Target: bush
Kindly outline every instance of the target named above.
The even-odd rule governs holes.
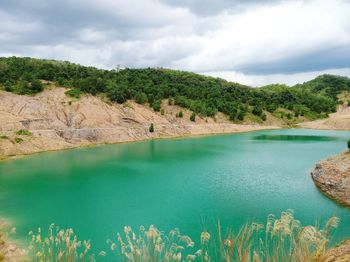
[[[23,135],[30,136],[33,134],[28,130],[20,129],[22,130],[18,130],[16,133],[16,135]]]
[[[0,138],[1,139],[9,139],[9,137],[5,135],[1,135]]]
[[[159,100],[157,100],[153,102],[152,107],[154,111],[159,112],[161,109],[161,101]]]
[[[154,125],[152,122],[149,128],[149,132],[153,133],[154,131]]]
[[[194,112],[193,111],[190,117],[190,119],[192,122],[196,122],[195,121],[196,116]]]
[[[181,111],[179,112],[178,112],[176,116],[180,118],[183,118],[183,112]]]
[[[162,107],[160,111],[161,115],[164,115],[165,113],[165,111]]]
[[[135,97],[135,99],[136,103],[141,104],[143,104],[147,102],[147,95],[145,93],[141,92],[142,93],[137,93]]]
[[[14,141],[15,139],[15,143],[19,144],[23,142],[25,140],[21,139],[23,138],[15,137]]]
[[[76,88],[72,88],[74,89],[71,89],[65,92],[66,95],[72,98],[79,99],[82,93],[80,89]]]

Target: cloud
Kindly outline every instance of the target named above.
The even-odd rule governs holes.
[[[2,19],[0,26],[0,55],[17,55],[59,59],[111,69],[117,65],[132,67],[164,67],[201,72],[230,72],[247,76],[270,75],[294,75],[301,73],[343,68],[350,68],[350,21],[348,17],[350,10],[350,2],[345,0],[298,0],[284,1],[272,0],[266,1],[210,0],[131,0],[127,1],[119,0],[53,0],[49,1],[41,0],[24,1],[1,0],[0,15]]]
[[[350,77],[350,68],[341,68],[339,69],[331,69],[318,71],[304,72],[300,73],[282,74],[268,74],[262,75],[246,74],[239,72],[231,71],[215,72],[203,73],[201,74],[225,79],[229,81],[236,82],[247,85],[255,87],[259,87],[264,86],[270,84],[285,84],[291,86],[311,80],[320,75],[325,74],[330,74],[341,75]]]

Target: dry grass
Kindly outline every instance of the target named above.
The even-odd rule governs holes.
[[[108,261],[154,262],[159,261],[173,262],[178,261],[194,261],[231,262],[235,261],[244,262],[317,262],[324,261],[324,256],[329,250],[329,241],[332,228],[338,227],[339,219],[332,216],[322,228],[315,226],[302,226],[300,222],[294,218],[292,210],[286,210],[277,218],[271,214],[264,225],[255,223],[245,224],[236,234],[230,229],[223,232],[219,223],[214,232],[203,231],[200,235],[200,242],[197,247],[190,237],[181,234],[179,230],[175,229],[166,234],[152,225],[147,229],[142,226],[137,231],[133,231],[131,227],[126,226],[122,234],[118,234],[115,240],[106,240],[111,250],[108,252],[101,251],[99,256],[108,256]],[[29,250],[32,261],[65,261],[69,262],[76,261],[94,261],[94,256],[90,255],[90,241],[78,241],[72,229],[63,230],[51,224],[47,237],[43,237],[40,228],[37,234],[30,233],[32,239]]]
[[[74,233],[72,229],[61,229],[53,224],[50,225],[47,236],[43,236],[41,229],[39,228],[36,234],[29,232],[29,234],[31,237],[31,242],[29,248],[29,256],[33,261],[48,262],[62,262],[85,261],[94,261],[93,255],[90,255],[89,252],[91,248],[90,241],[79,241]]]
[[[334,217],[330,218],[323,229],[313,226],[301,226],[300,222],[294,218],[293,212],[289,210],[282,213],[279,219],[272,215],[269,216],[265,225],[254,223],[244,225],[236,235],[229,229],[224,235],[219,224],[215,233],[203,231],[200,236],[200,249],[194,249],[194,242],[188,237],[180,234],[178,230],[172,230],[168,236],[153,226],[146,231],[142,226],[137,234],[129,227],[125,227],[124,236],[118,235],[116,243],[108,241],[112,250],[116,250],[116,261],[208,261],[220,261],[229,262],[233,261],[248,262],[276,262],[274,261],[288,262],[321,261],[328,248],[330,233],[331,229],[337,227],[338,223],[338,218]]]

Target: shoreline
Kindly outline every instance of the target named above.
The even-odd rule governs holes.
[[[0,163],[6,161],[14,160],[23,158],[38,154],[54,152],[69,150],[93,148],[101,146],[114,145],[140,142],[158,140],[171,140],[175,139],[208,137],[213,136],[228,135],[253,132],[267,130],[273,130],[284,129],[284,127],[274,126],[265,126],[255,125],[260,128],[252,128],[248,130],[240,130],[224,132],[214,132],[212,133],[208,132],[204,132],[200,134],[191,134],[191,133],[176,135],[161,136],[155,137],[150,137],[136,138],[128,140],[111,142],[91,143],[77,144],[73,146],[69,147],[53,149],[49,149],[45,150],[9,156],[0,155]],[[233,126],[250,127],[253,125],[245,125],[232,124]]]

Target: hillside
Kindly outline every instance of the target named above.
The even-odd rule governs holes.
[[[163,69],[141,69],[103,70],[78,65],[67,62],[12,57],[0,59],[0,93],[0,158],[37,152],[70,148],[93,144],[112,143],[158,138],[224,133],[230,133],[290,126],[301,123],[303,127],[314,127],[316,122],[307,122],[318,119],[325,122],[333,121],[330,127],[350,128],[347,120],[349,116],[348,101],[343,97],[339,100],[340,95],[350,91],[350,79],[343,77],[324,75],[303,84],[292,87],[281,85],[271,85],[260,88],[253,88],[215,78],[198,75],[193,73]],[[330,113],[334,112],[337,107],[344,111],[330,115],[342,116],[336,120],[324,119]],[[153,122],[155,131],[150,133],[150,126]]]
[[[231,133],[278,127],[274,126],[269,126],[253,124],[240,125],[232,123],[222,114],[218,113],[215,119],[208,117],[196,117],[194,122],[190,120],[191,112],[176,105],[169,105],[167,101],[162,101],[162,112],[156,112],[147,105],[141,105],[129,100],[122,105],[114,103],[106,103],[99,97],[88,94],[83,95],[78,99],[67,96],[65,88],[52,86],[47,88],[42,92],[33,96],[26,96],[0,91],[0,159],[12,156],[52,150],[79,147],[94,144],[123,142],[159,138],[222,133]],[[150,123],[154,124],[154,133],[149,132]],[[176,116],[181,110],[183,117]]]
[[[121,104],[128,100],[132,99],[141,104],[148,103],[156,111],[161,111],[161,101],[168,98],[177,105],[188,109],[202,116],[215,116],[218,111],[227,115],[233,121],[241,121],[250,113],[265,121],[268,112],[277,117],[293,123],[324,118],[329,114],[336,111],[337,102],[337,95],[343,91],[350,91],[350,79],[331,75],[324,75],[303,84],[292,87],[281,85],[272,85],[261,88],[252,88],[236,83],[228,82],[222,79],[204,76],[192,73],[158,68],[111,70],[103,70],[60,61],[12,57],[8,58],[0,58],[0,84],[4,90],[19,94],[34,94],[43,91],[42,80],[51,81],[60,86],[74,88],[71,94],[78,97],[80,93],[88,93],[93,95],[102,94],[111,101]]]

